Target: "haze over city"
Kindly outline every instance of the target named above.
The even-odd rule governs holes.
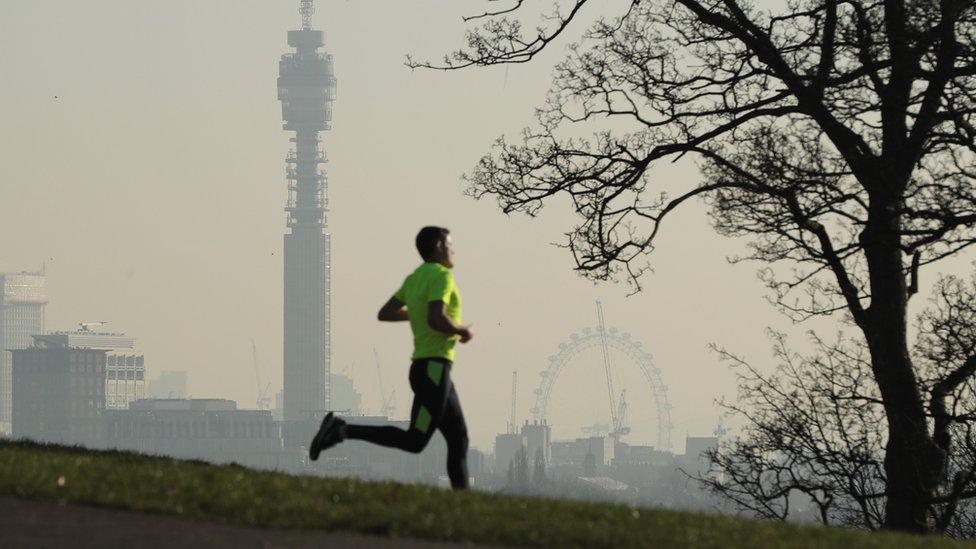
[[[48,285],[47,329],[71,329],[82,321],[108,320],[108,327],[136,337],[150,371],[187,370],[193,397],[226,397],[248,406],[256,399],[250,340],[256,341],[262,377],[281,390],[282,246],[285,194],[283,158],[289,146],[274,88],[285,30],[296,26],[293,2],[229,1],[146,3],[112,1],[88,3],[9,1],[0,6],[0,69],[9,85],[0,88],[6,123],[0,131],[2,197],[0,201],[1,271],[47,269]],[[332,371],[351,374],[368,410],[377,411],[381,403],[372,349],[379,354],[387,393],[396,389],[399,416],[410,406],[406,375],[411,335],[401,327],[377,324],[376,311],[418,261],[412,240],[418,227],[433,223],[451,228],[457,251],[456,277],[464,293],[465,320],[474,323],[478,340],[460,350],[455,375],[474,445],[487,449],[508,418],[512,370],[519,370],[518,419],[530,419],[540,373],[570,334],[596,325],[595,299],[603,300],[609,325],[630,333],[650,352],[669,391],[676,451],[687,434],[711,435],[721,415],[713,400],[735,394],[734,377],[705,346],[713,342],[771,368],[766,325],[803,335],[767,304],[753,264],[729,265],[725,259],[745,248],[712,232],[701,204],[680,211],[663,232],[638,295],[625,284],[593,284],[573,274],[571,254],[553,246],[576,221],[570,209],[555,202],[536,219],[502,215],[493,203],[464,197],[460,176],[471,169],[498,135],[514,136],[528,124],[550,86],[550,68],[565,50],[551,49],[530,65],[449,72],[407,69],[404,56],[437,59],[462,43],[461,17],[479,9],[478,1],[436,5],[398,2],[364,3],[320,1],[314,22],[326,31],[326,48],[334,56],[338,87],[332,130],[322,135],[329,158],[329,230],[332,235]],[[597,354],[575,360],[556,386],[550,411],[555,433],[571,437],[605,406],[605,390],[586,398],[603,379]],[[614,363],[633,385],[627,394],[635,440],[652,443],[654,410],[632,364],[619,357]],[[695,166],[683,161],[654,175],[676,191],[696,184]]]
[[[10,1],[0,2],[0,152],[0,546],[390,546],[440,544],[587,547],[939,546],[942,539],[976,539],[976,69],[976,1],[575,0],[548,4],[495,0],[440,2],[320,0]]]

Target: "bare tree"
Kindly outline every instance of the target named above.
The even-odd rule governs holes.
[[[799,356],[788,351],[782,334],[773,333],[774,353],[780,364],[775,375],[764,375],[744,360],[724,350],[718,352],[737,369],[739,392],[736,402],[723,404],[732,414],[746,421],[744,433],[708,453],[711,464],[709,471],[696,478],[716,493],[760,517],[784,520],[798,515],[797,503],[805,499],[815,509],[815,518],[825,524],[838,524],[876,529],[883,524],[886,485],[883,465],[884,445],[884,415],[863,347],[844,339],[829,343],[812,335],[819,353],[812,357]]]
[[[739,380],[738,400],[723,405],[746,424],[742,434],[709,453],[711,469],[696,479],[741,508],[767,518],[785,519],[796,512],[797,495],[811,503],[821,523],[880,529],[884,524],[888,481],[883,462],[886,433],[885,411],[863,339],[840,336],[830,343],[811,333],[816,350],[811,357],[789,352],[783,334],[773,333],[774,354],[780,365],[774,375],[765,375],[744,360],[722,349],[717,352],[737,369]],[[954,435],[944,442],[949,457],[929,510],[936,528],[955,537],[973,537],[975,504],[968,502],[976,496],[976,441],[973,430],[976,419],[976,393],[972,378],[956,385],[951,378],[966,363],[972,361],[976,335],[976,277],[967,283],[955,277],[940,278],[931,307],[918,318],[919,337],[913,352],[919,372],[919,391],[931,396],[929,416],[937,431]],[[948,385],[955,387],[944,393]]]
[[[506,490],[515,493],[523,493],[530,487],[529,478],[530,473],[526,448],[521,447],[511,459],[508,468]]]
[[[501,139],[468,177],[472,197],[494,197],[503,211],[535,214],[553,195],[569,196],[581,221],[568,234],[568,244],[582,273],[595,279],[628,278],[637,289],[659,231],[670,213],[695,198],[705,199],[720,234],[751,237],[751,255],[741,258],[791,267],[767,272],[766,279],[783,310],[799,319],[841,311],[862,331],[887,426],[884,459],[886,490],[884,527],[921,532],[932,528],[930,506],[946,470],[952,434],[929,423],[930,409],[972,376],[969,367],[961,367],[935,394],[922,393],[918,370],[909,353],[906,310],[922,269],[973,244],[976,204],[973,185],[975,72],[973,0],[791,0],[768,12],[742,0],[632,0],[613,18],[598,19],[556,68],[550,98],[538,111],[538,123],[516,145]],[[522,0],[489,1],[490,11],[472,17],[465,47],[438,64],[409,62],[414,66],[453,68],[529,62],[588,13],[590,0],[574,0],[546,15],[535,29],[522,24],[528,15]],[[656,164],[686,157],[698,159],[704,179],[694,188],[676,190],[653,178]],[[621,121],[586,138],[574,137],[574,131],[608,120]]]

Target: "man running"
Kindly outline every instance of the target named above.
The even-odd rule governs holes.
[[[409,321],[413,335],[414,347],[408,381],[414,393],[409,430],[404,430],[391,426],[371,426],[348,424],[331,412],[326,415],[309,448],[310,459],[316,460],[321,452],[346,439],[362,440],[415,453],[423,451],[436,429],[440,430],[447,443],[447,468],[452,487],[456,489],[468,488],[468,474],[466,460],[468,445],[467,430],[457,393],[451,380],[455,341],[466,343],[473,338],[472,326],[461,326],[461,306],[460,295],[453,278],[453,247],[447,228],[428,226],[420,230],[416,238],[416,246],[424,262],[405,279],[400,289],[383,305],[378,314],[379,321]]]

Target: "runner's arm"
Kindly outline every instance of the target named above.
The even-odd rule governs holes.
[[[447,315],[445,311],[445,302],[438,300],[429,302],[428,307],[427,322],[430,327],[435,330],[450,335],[459,335],[461,343],[467,343],[473,336],[473,332],[470,326],[457,326],[453,322]]]
[[[389,299],[381,308],[378,313],[377,317],[379,321],[407,321],[408,319],[407,310],[404,302],[401,301],[394,296]]]

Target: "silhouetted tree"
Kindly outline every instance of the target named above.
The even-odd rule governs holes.
[[[509,464],[506,490],[519,493],[525,492],[529,487],[529,476],[530,474],[526,447],[520,447],[515,456],[512,457]]]
[[[515,473],[516,461],[513,457],[509,462],[508,467],[506,481],[506,488],[510,490],[514,488],[516,484],[515,481],[516,477]]]
[[[530,472],[527,454],[527,450],[525,447],[521,447],[516,456],[516,472],[515,476],[518,489],[523,491],[528,489],[529,485],[529,478]]]
[[[592,477],[596,476],[596,458],[592,451],[590,451],[584,456],[583,465],[583,472],[584,476],[588,477]]]
[[[536,452],[534,457],[533,484],[537,487],[542,487],[546,482],[546,470],[545,461],[542,449],[540,447]]]
[[[638,289],[647,258],[667,216],[694,198],[704,199],[720,234],[751,237],[751,260],[792,267],[783,271],[766,271],[766,279],[782,309],[797,318],[843,311],[862,332],[886,421],[884,467],[886,479],[885,527],[914,531],[930,529],[929,510],[949,462],[952,433],[928,421],[943,399],[973,374],[968,367],[955,371],[937,393],[925,394],[909,351],[906,310],[922,268],[973,244],[976,216],[974,178],[976,74],[973,0],[789,0],[770,13],[742,0],[633,0],[617,17],[598,20],[555,70],[553,92],[538,113],[538,126],[523,133],[521,145],[501,139],[468,177],[472,197],[494,197],[503,211],[534,215],[552,196],[567,196],[582,220],[568,234],[568,245],[582,274],[597,279],[625,277]],[[478,26],[467,33],[466,47],[446,58],[440,69],[527,62],[563,34],[591,5],[590,0],[576,0],[545,16],[538,28],[523,27],[524,1],[514,0],[508,5],[470,18]],[[674,189],[653,178],[655,165],[685,157],[699,160],[703,180],[694,188]],[[589,130],[609,119],[615,122],[586,139],[573,136],[575,127]]]
[[[884,526],[888,485],[884,462],[886,416],[879,389],[872,377],[871,362],[862,339],[841,337],[831,343],[811,334],[817,351],[810,357],[789,352],[783,334],[773,334],[775,356],[780,364],[774,375],[765,375],[740,358],[720,349],[719,353],[739,371],[739,399],[724,406],[747,424],[741,435],[707,454],[713,466],[697,479],[741,508],[763,517],[783,519],[795,514],[798,494],[812,503],[820,522],[875,529]],[[967,283],[955,277],[940,278],[930,307],[918,319],[919,336],[912,354],[919,376],[918,391],[931,396],[929,412],[936,436],[947,438],[948,460],[938,484],[937,495],[930,500],[930,513],[937,529],[957,538],[974,535],[974,505],[970,500],[976,496],[976,439],[973,432],[976,420],[976,384],[971,376],[957,384],[953,378],[972,366],[976,337],[976,277]]]

